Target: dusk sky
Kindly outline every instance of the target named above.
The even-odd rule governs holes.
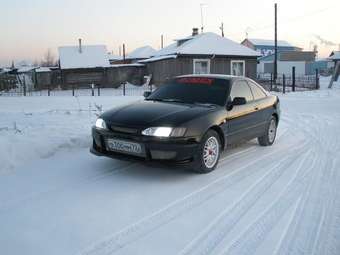
[[[58,58],[57,50],[59,46],[76,44],[78,38],[82,38],[85,44],[105,44],[108,50],[118,54],[119,45],[125,42],[128,52],[139,46],[149,45],[159,50],[160,45],[160,35],[164,34],[166,46],[176,38],[188,35],[193,27],[201,27],[200,3],[204,3],[204,23],[205,31],[220,33],[219,26],[224,21],[225,37],[239,42],[245,38],[246,29],[250,38],[273,39],[273,7],[275,1],[269,0],[260,1],[242,0],[235,1],[203,0],[173,0],[169,1],[149,0],[144,1],[138,0],[96,0],[60,0],[56,1],[36,0],[13,0],[9,1],[1,0],[0,19],[0,66],[9,66],[12,60],[17,61],[23,60],[40,61],[49,47]],[[316,43],[319,47],[319,57],[325,57],[333,50],[338,50],[340,42],[340,31],[337,21],[340,9],[340,0],[325,0],[321,1],[311,0],[284,0],[277,1],[279,10],[279,39],[288,41],[307,50],[311,50],[311,45]],[[329,47],[321,43],[316,35],[335,44]]]

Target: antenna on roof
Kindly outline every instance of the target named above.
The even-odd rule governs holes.
[[[248,39],[249,33],[250,31],[251,33],[252,29],[251,27],[247,27],[245,31],[246,37],[246,39]]]
[[[220,29],[221,31],[222,37],[224,37],[224,24],[222,21]]]
[[[200,4],[201,16],[201,33],[203,33],[204,29],[204,20],[203,11],[203,7],[207,5],[208,4],[202,3]]]

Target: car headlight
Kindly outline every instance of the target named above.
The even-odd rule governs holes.
[[[183,137],[186,130],[185,128],[180,128],[162,127],[151,127],[142,131],[142,134],[146,136],[165,137]]]
[[[103,129],[107,129],[107,128],[106,124],[104,120],[100,118],[97,119],[95,124],[96,128]]]

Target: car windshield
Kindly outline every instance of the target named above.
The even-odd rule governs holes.
[[[227,96],[230,90],[230,81],[226,79],[220,79],[200,77],[184,77],[182,78],[177,78],[161,86],[146,99],[147,100],[174,102],[193,104],[211,105],[217,105],[224,106],[226,102]]]

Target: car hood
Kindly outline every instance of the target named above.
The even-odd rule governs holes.
[[[215,107],[209,107],[186,104],[165,102],[149,101],[140,101],[131,104],[112,109],[103,113],[101,117],[110,125],[140,127],[163,126],[178,126],[184,123],[215,109]]]

